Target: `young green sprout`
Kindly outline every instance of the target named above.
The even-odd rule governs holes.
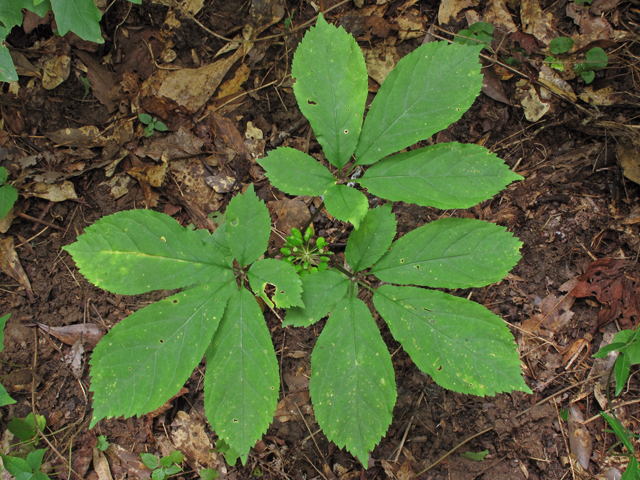
[[[303,277],[310,273],[327,270],[328,266],[329,257],[332,253],[327,251],[326,242],[323,237],[318,237],[315,242],[315,246],[311,246],[311,239],[313,232],[312,228],[308,227],[303,235],[300,230],[294,227],[292,230],[292,235],[288,236],[284,247],[280,250],[283,255],[283,261],[294,266],[299,275]]]

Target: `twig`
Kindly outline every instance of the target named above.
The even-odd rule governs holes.
[[[20,212],[15,212],[15,215],[22,218],[41,224],[52,228],[63,232],[65,231],[65,229],[56,225]]]

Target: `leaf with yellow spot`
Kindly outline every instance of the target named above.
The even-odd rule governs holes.
[[[384,285],[377,289],[373,298],[375,307],[388,324],[395,339],[400,342],[417,366],[443,387],[462,393],[483,396],[516,390],[532,393],[523,380],[519,357],[513,337],[504,322],[489,310],[477,303],[441,292],[419,288]]]
[[[312,376],[310,382],[310,391],[316,418],[328,439],[340,447],[344,447],[366,466],[369,453],[385,434],[392,420],[392,412],[397,396],[391,357],[367,306],[354,295],[341,301],[333,311],[316,344],[311,359]]]
[[[93,400],[94,411],[91,427],[104,417],[132,416],[145,414],[158,408],[175,395],[188,379],[194,368],[201,360],[218,326],[226,307],[232,281],[207,283],[184,291],[138,310],[118,324],[98,343],[91,356],[91,389],[94,393]]]

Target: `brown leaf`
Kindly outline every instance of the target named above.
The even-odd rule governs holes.
[[[577,277],[578,283],[571,289],[570,294],[578,298],[594,297],[604,306],[598,315],[598,321],[591,333],[595,332],[600,327],[614,320],[619,319],[622,328],[635,329],[640,321],[640,285],[638,268],[631,259],[603,258],[591,263],[584,274]]]
[[[93,95],[104,105],[106,106],[109,112],[113,112],[118,107],[118,102],[121,97],[118,91],[117,84],[117,75],[113,73],[90,54],[80,50],[73,52],[80,58],[87,68],[87,78],[90,82]]]
[[[30,324],[24,324],[27,326],[36,325],[43,331],[53,336],[68,345],[74,345],[78,340],[82,340],[85,350],[93,350],[98,342],[104,335],[103,329],[97,325],[93,324],[79,324],[60,327],[52,327],[38,322],[34,322]]]
[[[146,165],[139,167],[133,167],[127,170],[127,174],[140,181],[146,182],[153,187],[161,187],[167,170],[168,164],[167,162],[163,162],[158,165]]]
[[[515,32],[517,28],[506,5],[504,0],[489,0],[486,5],[483,16],[485,22],[491,23],[495,27],[508,33]]]
[[[571,453],[575,455],[581,465],[585,470],[588,469],[593,445],[590,433],[584,425],[584,419],[582,413],[576,404],[571,404],[569,411],[568,426],[570,447]]]
[[[71,58],[66,55],[57,55],[52,58],[44,62],[43,68],[42,87],[47,90],[52,90],[58,86],[67,79],[70,73],[70,68]]]
[[[192,409],[192,416],[183,411],[178,411],[175,419],[171,425],[172,429],[172,439],[174,447],[183,453],[187,462],[196,472],[202,468],[216,468],[224,462],[217,453],[213,451],[213,446],[207,434],[207,429],[205,421],[201,418]]]
[[[66,180],[60,183],[51,184],[40,182],[32,183],[23,193],[26,195],[45,199],[54,202],[61,202],[70,199],[74,199],[78,198],[75,191],[74,184],[70,181]]]
[[[533,35],[547,46],[554,38],[559,36],[555,29],[551,25],[553,20],[553,16],[551,12],[543,12],[538,1],[539,0],[522,0],[520,14],[524,32]]]
[[[144,154],[157,161],[168,162],[172,160],[189,158],[200,154],[204,143],[201,139],[197,137],[183,127],[177,131],[157,138],[148,139],[143,149]]]
[[[451,20],[456,21],[457,14],[464,9],[479,5],[479,0],[443,0],[440,4],[438,14],[438,21],[440,25],[447,25]]]
[[[101,136],[98,128],[94,126],[85,126],[87,127],[75,128],[67,128],[48,133],[45,133],[45,136],[57,144],[70,147],[84,147],[88,148],[99,147],[104,147],[107,140],[102,136]]]
[[[623,137],[621,137],[618,142],[616,152],[618,160],[622,168],[624,176],[629,179],[638,184],[640,184],[640,152],[636,143]]]
[[[511,105],[511,102],[504,92],[501,80],[497,75],[491,66],[486,66],[481,69],[483,76],[483,81],[482,92],[491,98],[504,104]]]
[[[8,275],[19,283],[25,290],[30,301],[34,300],[33,292],[28,278],[22,267],[19,259],[15,251],[14,245],[14,241],[12,237],[7,237],[3,239],[0,239],[0,268]]]

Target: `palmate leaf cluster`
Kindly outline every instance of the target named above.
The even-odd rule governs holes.
[[[356,226],[347,241],[344,264],[300,278],[291,264],[262,257],[268,245],[271,216],[250,187],[231,201],[226,212],[226,222],[213,233],[186,230],[170,217],[151,211],[124,211],[97,221],[67,249],[82,273],[92,283],[115,293],[134,294],[153,290],[183,288],[181,292],[139,310],[114,327],[93,352],[91,366],[94,415],[92,425],[104,417],[141,415],[159,407],[177,392],[204,355],[208,364],[204,381],[206,414],[216,434],[246,462],[249,450],[268,428],[278,400],[278,367],[273,345],[256,297],[260,297],[270,306],[286,309],[283,326],[306,327],[329,315],[312,354],[310,392],[317,421],[329,439],[354,454],[363,464],[390,424],[397,394],[391,358],[370,309],[358,296],[363,275],[375,275],[383,284],[373,291],[373,305],[419,368],[443,386],[465,394],[488,395],[514,390],[527,391],[512,335],[499,317],[474,302],[425,288],[476,288],[501,280],[518,261],[521,243],[502,227],[477,220],[446,218],[424,225],[394,241],[397,224],[389,203],[371,210],[365,193],[346,185],[353,167],[368,166],[359,184],[380,197],[442,208],[467,208],[493,195],[518,178],[499,158],[479,146],[448,143],[390,155],[424,139],[459,119],[480,91],[479,46],[426,44],[400,61],[380,89],[363,124],[368,82],[363,57],[354,39],[345,32],[327,24],[320,15],[317,27],[306,34],[294,57],[295,95],[325,152],[331,170],[303,152],[287,147],[273,151],[260,161],[273,185],[292,195],[323,195],[329,213]]]

